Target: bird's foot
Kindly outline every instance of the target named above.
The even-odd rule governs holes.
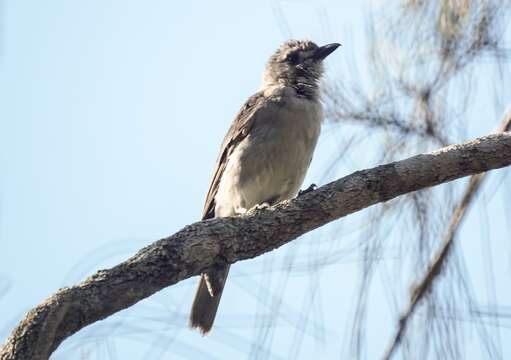
[[[260,204],[257,204],[250,209],[249,212],[261,210],[267,209],[271,207],[271,206],[268,202],[264,202]]]
[[[304,190],[300,190],[298,193],[297,197],[299,197],[313,191],[317,188],[317,185],[313,183],[308,188]]]
[[[245,209],[247,208],[242,207],[238,207],[235,209],[235,213],[238,215],[241,215],[246,214],[249,210]]]

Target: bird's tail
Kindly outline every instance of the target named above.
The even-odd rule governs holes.
[[[226,265],[225,267],[215,269],[215,271],[201,274],[200,280],[198,286],[193,302],[189,319],[189,326],[192,328],[196,328],[204,335],[208,334],[212,327],[216,315],[223,290],[230,266]]]

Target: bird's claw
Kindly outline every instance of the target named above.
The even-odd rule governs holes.
[[[262,210],[270,208],[271,206],[268,202],[264,202],[260,204],[256,204],[251,210]]]
[[[315,190],[316,190],[317,186],[317,185],[313,183],[308,188],[304,190],[300,190],[298,193],[298,197],[299,197]]]

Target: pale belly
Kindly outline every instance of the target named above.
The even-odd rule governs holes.
[[[215,199],[216,204],[215,211],[216,216],[229,216],[242,213],[258,204],[266,203],[273,204],[294,197],[302,184],[311,160],[320,130],[321,120],[317,118],[317,112],[305,117],[303,113],[297,118],[284,114],[281,121],[276,121],[269,126],[261,126],[240,143],[230,156]]]

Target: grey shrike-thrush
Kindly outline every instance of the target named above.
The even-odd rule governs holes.
[[[258,92],[249,98],[235,118],[222,144],[204,206],[202,219],[239,215],[259,204],[267,204],[271,205],[296,196],[311,161],[318,138],[323,117],[321,104],[319,98],[319,81],[323,72],[323,60],[341,45],[334,43],[319,47],[314,42],[303,40],[291,40],[284,43],[270,58],[265,69],[261,86]],[[206,334],[211,330],[228,273],[230,265],[220,265],[207,271],[201,275],[191,311],[189,323],[192,328],[197,328],[202,334]]]

